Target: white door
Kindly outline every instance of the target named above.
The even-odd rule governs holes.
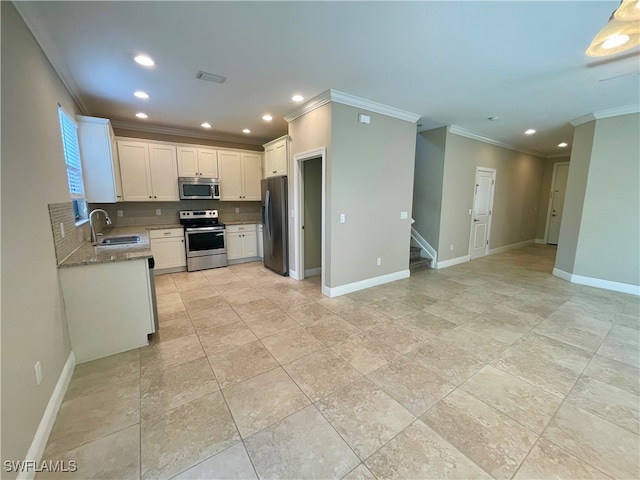
[[[558,243],[563,207],[565,198],[567,181],[569,169],[569,163],[556,163],[554,167],[550,204],[550,212],[548,232],[547,243],[557,245]]]
[[[495,170],[486,168],[478,167],[476,170],[476,176],[474,188],[474,197],[472,213],[470,249],[470,258],[473,259],[486,255],[488,250],[493,204],[494,187],[495,181]]]

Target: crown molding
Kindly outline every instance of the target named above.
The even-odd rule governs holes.
[[[627,105],[593,112],[577,118],[569,123],[575,127],[587,123],[594,120],[607,118],[629,114],[640,113],[640,105],[636,104],[632,105]]]
[[[260,138],[251,138],[225,134],[221,133],[207,133],[195,131],[187,129],[149,124],[143,124],[134,122],[115,120],[111,120],[111,125],[114,128],[144,132],[204,139],[222,141],[239,144],[262,146],[267,140]]]
[[[476,133],[465,129],[456,125],[450,125],[448,128],[448,132],[454,134],[479,141],[515,151],[538,157],[544,158],[546,156],[540,152],[525,149],[488,137]]]
[[[315,97],[296,109],[284,116],[284,118],[288,123],[330,102],[334,102],[362,109],[412,123],[416,123],[421,117],[420,115],[359,97],[335,90],[330,89]]]
[[[40,48],[49,61],[78,107],[81,114],[88,114],[89,110],[81,95],[80,90],[49,33],[49,30],[44,27],[41,21],[40,16],[34,6],[38,2],[20,1],[12,1],[13,5],[16,9],[25,23],[38,44]]]

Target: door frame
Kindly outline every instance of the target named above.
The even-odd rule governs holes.
[[[554,191],[555,182],[557,177],[557,170],[558,166],[563,165],[570,165],[570,162],[558,162],[554,164],[549,194],[548,207],[547,216],[545,225],[544,244],[547,244],[551,217],[553,203]]]
[[[474,177],[474,189],[470,221],[470,229],[468,255],[470,260],[472,260],[471,254],[472,250],[472,243],[474,232],[473,226],[474,224],[474,217],[476,194],[476,179],[479,171],[483,171],[492,174],[492,182],[490,196],[489,213],[489,219],[487,223],[487,240],[484,247],[484,253],[479,257],[474,258],[481,258],[484,256],[488,255],[490,238],[491,238],[491,234],[493,214],[494,205],[495,187],[497,170],[495,168],[476,166]]]
[[[304,255],[304,233],[302,228],[304,221],[304,161],[321,158],[322,187],[321,188],[322,195],[321,204],[321,281],[323,293],[326,289],[325,280],[325,275],[326,257],[325,251],[327,243],[326,240],[326,172],[327,168],[326,161],[326,146],[293,155],[293,188],[294,208],[295,214],[294,218],[293,239],[292,245],[294,246],[294,270],[290,272],[290,276],[297,280],[302,280],[305,278]]]

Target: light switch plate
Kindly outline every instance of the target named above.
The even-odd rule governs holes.
[[[346,221],[346,215],[344,214],[340,214],[340,223],[345,223]]]
[[[402,212],[400,212],[400,219],[404,219],[403,220],[408,218],[408,212],[404,211]]]

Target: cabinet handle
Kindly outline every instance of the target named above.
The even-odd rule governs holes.
[[[157,196],[154,196],[154,198],[157,198]]]
[[[276,171],[271,172],[274,173],[274,174],[278,172]]]
[[[152,197],[153,196],[149,196],[150,200]]]
[[[163,232],[164,235],[169,235],[172,233],[170,232]]]

